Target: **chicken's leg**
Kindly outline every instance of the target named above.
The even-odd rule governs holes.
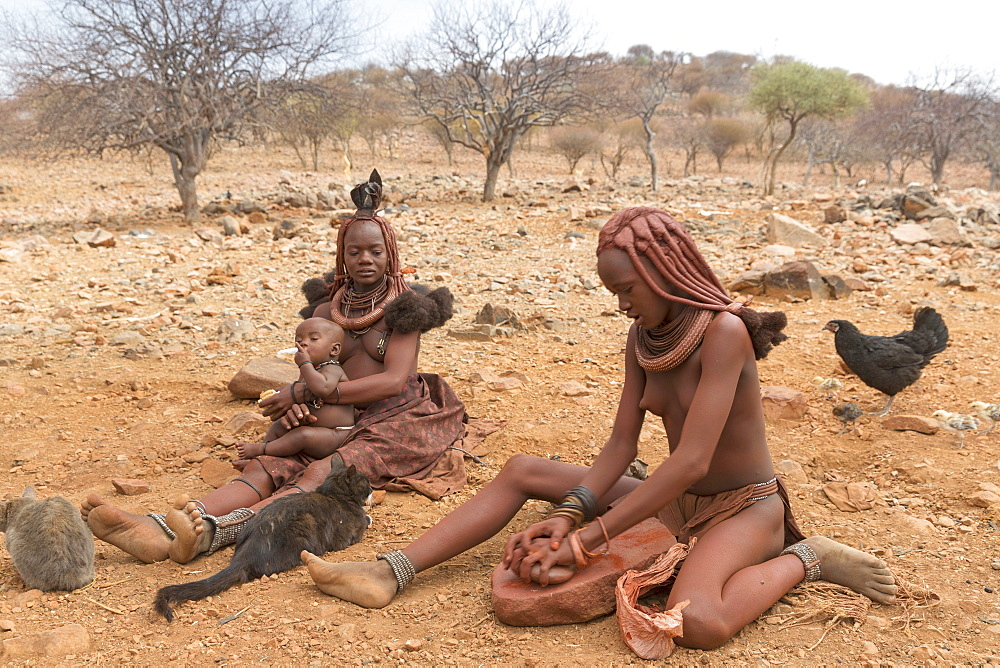
[[[893,402],[895,395],[891,395],[882,410],[877,412],[869,413],[869,415],[876,416],[883,416],[890,412],[891,405]]]

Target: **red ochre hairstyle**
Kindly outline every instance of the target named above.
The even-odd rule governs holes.
[[[788,338],[781,330],[788,324],[784,312],[758,312],[731,298],[696,246],[695,242],[684,226],[663,210],[649,207],[632,207],[620,211],[607,221],[600,231],[597,249],[597,255],[612,247],[628,253],[637,272],[655,293],[668,300],[708,310],[733,312],[742,319],[751,337],[756,359],[763,359],[773,347]],[[642,262],[645,257],[665,280],[691,297],[689,298],[672,295],[659,287]]]

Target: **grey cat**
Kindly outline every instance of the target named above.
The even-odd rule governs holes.
[[[28,486],[20,497],[0,502],[0,532],[5,532],[6,546],[15,567],[28,588],[46,591],[57,590],[74,590],[89,584],[94,578],[94,564],[95,548],[92,533],[82,519],[79,510],[63,497],[54,497],[37,500],[34,488]]]

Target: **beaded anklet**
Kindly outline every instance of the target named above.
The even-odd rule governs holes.
[[[414,579],[416,572],[410,561],[399,549],[391,552],[376,555],[377,559],[387,561],[392,569],[397,582],[397,592],[402,591]]]
[[[805,571],[803,582],[813,582],[821,579],[821,568],[819,558],[813,548],[804,542],[798,542],[784,549],[779,555],[792,554],[796,556],[802,561]]]

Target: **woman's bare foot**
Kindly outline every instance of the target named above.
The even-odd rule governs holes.
[[[169,527],[175,532],[176,536],[170,543],[168,549],[168,555],[172,561],[185,565],[199,555],[209,550],[214,534],[214,526],[208,521],[203,518],[201,509],[185,495],[179,495],[174,502],[174,507],[166,514],[166,521]]]
[[[815,551],[820,560],[821,576],[823,580],[846,586],[878,603],[889,604],[894,602],[897,588],[894,577],[884,562],[876,557],[821,536],[813,536],[804,541]]]
[[[388,562],[384,560],[360,563],[330,563],[307,551],[303,550],[300,556],[310,575],[320,590],[327,594],[366,608],[383,608],[393,600],[397,591],[397,580]]]
[[[238,442],[236,445],[237,452],[242,459],[252,459],[264,454],[265,444],[257,443]]]
[[[90,494],[81,505],[81,515],[95,536],[102,540],[111,544],[146,563],[153,563],[167,559],[170,539],[159,524],[153,519],[147,516],[128,513],[106,502],[98,494]]]

